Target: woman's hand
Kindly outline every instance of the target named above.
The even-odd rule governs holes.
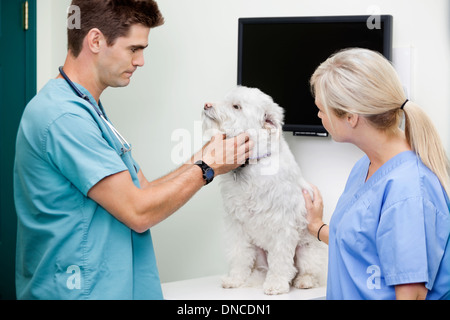
[[[307,190],[303,190],[303,196],[305,200],[305,204],[307,212],[306,216],[308,223],[308,230],[313,236],[317,237],[322,241],[328,244],[328,226],[324,226],[323,217],[323,202],[321,194],[316,186],[312,185],[314,199],[313,201],[310,194]],[[320,228],[320,235],[319,233]]]

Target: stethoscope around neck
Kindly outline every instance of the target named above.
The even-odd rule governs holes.
[[[122,146],[121,151],[121,155],[131,151],[132,147],[126,140],[118,131],[105,117],[102,111],[92,102],[88,96],[82,93],[70,79],[67,75],[63,70],[63,67],[59,67],[60,73],[65,80],[77,95],[78,96],[89,103],[93,107],[95,111],[98,115],[106,124],[111,130]]]

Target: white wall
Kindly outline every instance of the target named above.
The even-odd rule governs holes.
[[[120,89],[109,89],[103,94],[102,101],[118,129],[133,145],[135,155],[148,179],[154,179],[176,168],[171,158],[172,150],[180,142],[170,140],[175,130],[182,129],[190,133],[193,139],[197,137],[196,130],[204,102],[219,99],[237,82],[237,21],[239,17],[272,16],[349,15],[370,13],[368,8],[379,7],[382,13],[394,15],[394,47],[414,47],[412,98],[424,107],[433,120],[450,150],[449,108],[450,96],[450,8],[448,0],[349,0],[343,1],[323,0],[160,0],[159,5],[166,19],[165,26],[152,30],[146,56],[146,66],[135,74],[129,87]],[[202,190],[184,207],[173,216],[152,230],[160,273],[163,282],[224,273],[227,269],[223,253],[222,224],[223,210],[217,181]],[[334,143],[331,139],[294,137],[287,133],[286,137],[307,179],[319,187],[324,197],[328,222],[352,166],[362,153],[352,145]],[[64,26],[66,10],[70,0],[38,0],[38,87],[57,74],[57,67],[64,63],[66,43]]]
[[[58,67],[64,64],[67,51],[67,32],[66,25],[67,9],[71,2],[70,0],[38,0],[37,3],[37,87],[39,91],[46,83],[49,79],[57,76],[59,72]]]

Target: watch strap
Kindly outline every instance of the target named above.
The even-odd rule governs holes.
[[[205,185],[207,185],[213,181],[214,177],[215,174],[213,169],[208,165],[204,162],[200,160],[195,163],[195,165],[199,166],[202,170],[203,176],[204,182],[205,180]]]

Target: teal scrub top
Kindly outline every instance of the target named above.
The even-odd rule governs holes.
[[[89,190],[105,177],[128,170],[135,185],[139,187],[138,173],[139,167],[132,157],[131,152],[121,154],[121,144],[89,103],[78,97],[62,78],[50,81],[26,107],[18,130],[14,176],[14,190],[18,224],[16,263],[16,290],[18,299],[150,299],[155,300],[163,298],[150,231],[140,234],[134,232],[87,196]],[[78,85],[76,86],[96,104],[95,100],[87,90]]]
[[[449,199],[435,174],[425,166],[414,152],[408,151],[399,154],[388,161],[366,181],[370,160],[366,155],[355,165],[350,175],[344,192],[339,200],[330,222],[329,243],[329,259],[327,289],[327,299],[365,299],[373,299],[382,300],[395,299],[395,285],[414,283],[424,283],[428,291],[426,298],[431,300],[450,299],[450,226]]]

